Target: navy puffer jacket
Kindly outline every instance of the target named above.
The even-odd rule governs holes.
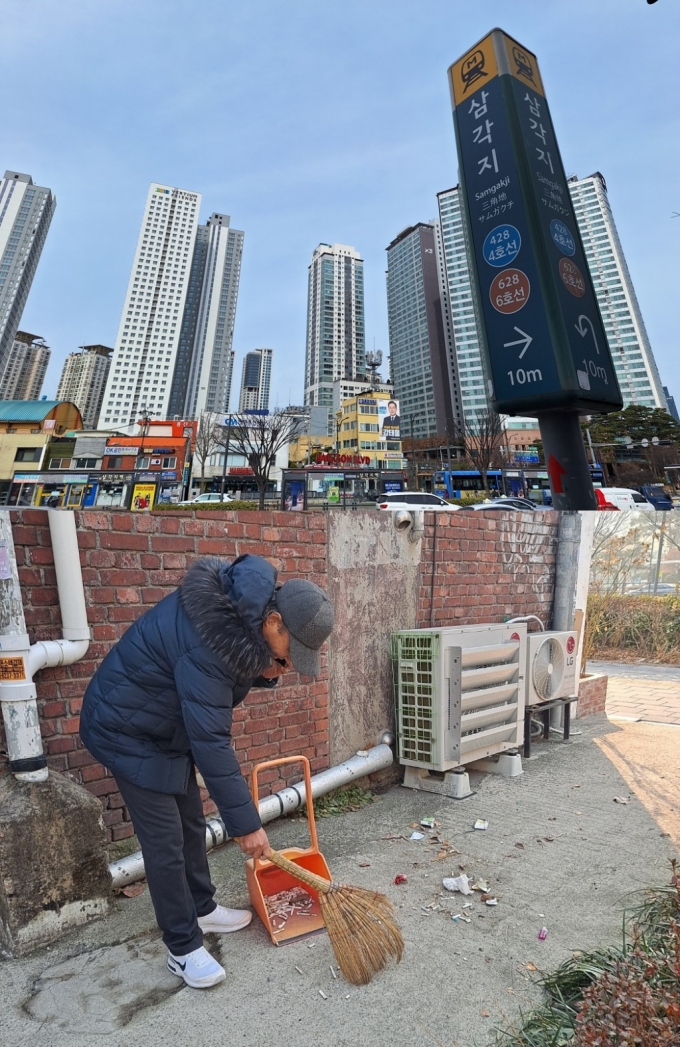
[[[80,735],[88,750],[117,777],[156,792],[185,794],[192,762],[199,768],[230,836],[244,836],[262,826],[231,744],[232,712],[254,684],[268,686],[259,674],[271,664],[271,655],[261,630],[265,610],[275,591],[277,572],[267,560],[247,554],[230,563],[211,557],[194,562],[179,588],[136,621],[106,656],[87,688],[81,714]]]

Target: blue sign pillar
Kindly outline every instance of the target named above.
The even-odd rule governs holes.
[[[577,415],[621,410],[622,400],[570,197],[536,57],[499,29],[494,30],[450,67],[449,73],[469,250],[486,371],[487,397],[497,412],[538,416],[556,508],[583,509],[597,507]],[[560,421],[550,418],[558,411]]]

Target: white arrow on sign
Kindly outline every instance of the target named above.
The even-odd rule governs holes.
[[[534,338],[516,326],[513,328],[521,337],[520,339],[506,343],[504,343],[504,347],[513,347],[519,345],[523,345],[523,348],[519,355],[519,360],[523,357],[532,341]]]
[[[581,314],[578,319],[578,323],[574,325],[580,335],[585,338],[588,332],[588,326],[592,334],[596,350],[599,356],[599,348],[593,324],[589,317]]]

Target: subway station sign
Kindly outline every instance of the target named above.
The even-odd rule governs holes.
[[[511,415],[563,408],[595,413],[621,410],[622,400],[582,244],[535,55],[496,28],[448,69],[468,237],[473,262],[472,272],[487,368],[487,394],[495,410]]]

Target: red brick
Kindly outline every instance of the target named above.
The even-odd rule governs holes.
[[[123,588],[117,588],[115,591],[116,599],[119,604],[137,604],[141,602],[139,590],[129,587],[125,587]]]
[[[78,525],[84,529],[108,530],[110,527],[111,514],[103,512],[93,512],[85,511],[78,514]]]
[[[181,552],[194,551],[194,539],[190,537],[186,537],[165,535],[151,535],[151,547],[153,551]]]
[[[56,718],[65,715],[66,711],[66,703],[64,702],[52,701],[41,705],[40,710],[41,718],[48,719]],[[44,684],[41,687],[41,697],[44,697]]]
[[[63,753],[73,749],[75,744],[73,738],[69,737],[55,737],[57,738],[48,739],[46,743],[47,751],[50,755],[56,753]]]
[[[83,766],[81,773],[82,781],[85,782],[90,782],[103,779],[106,775],[106,770],[100,763],[95,763],[88,766]]]
[[[158,554],[152,553],[143,553],[141,556],[141,567],[144,569],[159,569],[161,566],[161,558]]]
[[[172,587],[163,588],[146,586],[141,592],[141,596],[142,600],[145,605],[154,605],[173,591]]]
[[[133,526],[134,518],[131,513],[127,512],[125,513],[117,512],[111,514],[111,526],[112,530],[120,532],[131,532],[134,528]]]
[[[51,548],[38,547],[30,548],[30,559],[32,564],[47,564],[52,565],[54,561],[52,550]]]
[[[148,550],[149,542],[149,538],[144,535],[129,533],[102,532],[100,536],[100,544],[101,548],[110,549]]]
[[[119,824],[112,827],[112,840],[115,842],[128,838],[134,835],[134,829],[131,823],[126,823],[124,824]]]
[[[160,529],[163,534],[173,534],[175,535],[180,533],[180,519],[169,516],[163,516],[160,521]]]

